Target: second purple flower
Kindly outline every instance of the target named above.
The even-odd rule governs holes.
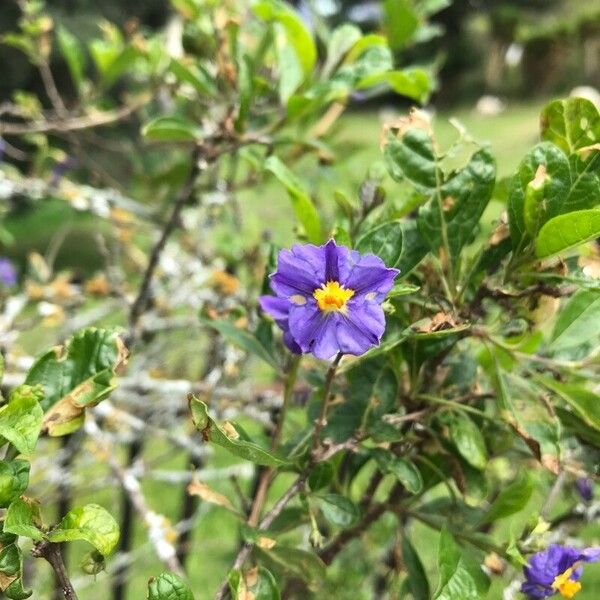
[[[385,328],[385,318],[381,304],[390,290],[399,271],[392,268],[387,268],[380,258],[372,254],[362,255],[330,240],[327,244],[318,247],[312,244],[296,245],[279,253],[277,271],[271,275],[271,286],[276,296],[263,296],[259,299],[262,309],[273,317],[284,333],[284,341],[290,350],[297,353],[312,353],[318,358],[325,360],[332,358],[338,353],[360,355],[379,343]]]

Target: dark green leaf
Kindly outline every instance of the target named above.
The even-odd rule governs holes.
[[[403,243],[401,222],[397,221],[384,223],[367,232],[358,239],[356,243],[356,249],[363,254],[374,254],[383,260],[387,267],[395,267],[398,263],[401,256]]]
[[[310,489],[314,492],[324,488],[329,485],[334,475],[334,466],[329,462],[322,462],[317,464],[310,474],[308,480]]]
[[[420,472],[416,466],[409,460],[398,456],[388,451],[381,449],[374,449],[372,453],[381,471],[386,474],[393,474],[409,493],[416,494],[420,493],[423,488],[423,480]]]
[[[178,576],[173,573],[165,572],[156,577],[151,578],[148,583],[148,600],[194,600],[194,596],[188,585]]]
[[[414,599],[415,600],[430,600],[431,596],[430,592],[428,579],[422,563],[416,551],[407,536],[403,535],[401,545],[403,562],[408,574],[408,587]]]
[[[352,501],[345,497],[337,494],[322,494],[314,496],[325,519],[334,525],[341,527],[348,527],[357,521],[360,515],[359,509]]]
[[[464,460],[476,469],[483,470],[487,464],[487,452],[484,438],[479,427],[463,412],[457,412],[455,413],[445,413],[441,418],[442,422],[449,428],[449,435],[450,439]]]

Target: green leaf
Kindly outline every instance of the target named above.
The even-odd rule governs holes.
[[[464,460],[476,469],[483,470],[487,464],[487,452],[484,438],[479,427],[463,412],[458,412],[454,413],[445,413],[440,419],[449,429],[449,435],[450,439]]]
[[[446,175],[440,164],[441,158],[437,156],[431,133],[415,120],[415,125],[411,127],[399,137],[390,136],[384,149],[386,164],[391,176],[398,181],[409,181],[419,193],[426,197],[426,203],[420,208],[417,222],[419,235],[427,244],[431,250],[437,254],[441,246],[447,244],[453,263],[457,261],[460,252],[465,245],[473,240],[475,230],[493,192],[496,172],[495,162],[489,151],[483,149],[474,153],[464,168]],[[422,258],[422,250],[418,254]]]
[[[276,360],[254,335],[246,330],[240,329],[230,322],[225,320],[213,320],[201,317],[200,318],[201,323],[216,330],[229,342],[243,349],[247,352],[256,356],[261,359],[277,371],[281,368]]]
[[[432,199],[420,208],[417,222],[420,233],[427,242],[432,251],[437,252],[446,237],[448,248],[453,262],[457,261],[462,248],[473,240],[478,223],[491,197],[494,188],[496,172],[495,160],[488,150],[479,150],[473,155],[465,168],[454,174],[441,185],[437,185]]]
[[[151,578],[148,583],[148,600],[194,600],[194,595],[189,587],[180,577],[173,573],[167,572],[163,572],[159,576]]]
[[[600,209],[590,209],[588,210],[575,211],[555,217],[544,224],[540,231],[536,240],[536,254],[538,258],[546,258],[570,249],[592,240],[600,236]]]
[[[256,553],[264,556],[271,560],[273,564],[287,574],[291,574],[304,580],[310,582],[317,582],[322,581],[325,577],[326,571],[326,567],[322,560],[315,554],[311,552],[292,547],[288,547],[277,544],[269,550],[263,550],[255,549]]]
[[[577,155],[566,156],[562,150],[547,141],[534,147],[526,156],[521,163],[510,187],[508,209],[513,248],[522,249],[528,240],[534,238],[536,234],[548,221],[562,214],[585,210],[597,207],[600,202],[600,178],[597,170],[600,165],[600,152],[594,151],[584,158]]]
[[[327,46],[327,58],[322,70],[323,77],[327,77],[333,72],[340,62],[362,36],[361,30],[356,25],[345,23],[333,30],[329,38]]]
[[[192,396],[190,400],[190,407],[194,424],[202,434],[205,440],[221,446],[233,454],[256,464],[274,467],[281,466],[290,464],[285,459],[281,458],[252,442],[228,436],[215,422],[209,415],[207,405],[197,398]]]
[[[321,225],[319,216],[315,206],[309,194],[304,187],[303,183],[298,179],[294,173],[275,156],[271,156],[264,162],[264,169],[272,173],[284,186],[287,190],[291,200],[294,211],[298,220],[303,227],[310,242],[318,244],[321,240]]]
[[[84,77],[86,62],[86,55],[82,46],[76,37],[63,27],[59,27],[57,31],[57,39],[60,50],[66,62],[72,79],[78,90],[81,87]]]
[[[544,107],[540,117],[542,138],[553,143],[567,153],[573,153],[578,150],[596,143],[600,140],[600,115],[598,109],[590,100],[575,97],[566,99],[553,101]]]
[[[433,88],[431,75],[426,70],[419,68],[409,68],[401,70],[390,71],[368,75],[358,81],[357,85],[357,89],[365,89],[380,84],[387,84],[392,90],[398,94],[412,99],[422,104],[426,103]]]
[[[90,53],[101,76],[102,82],[106,88],[113,85],[120,76],[124,74],[127,70],[133,67],[141,55],[140,51],[136,48],[130,45],[123,45],[123,42],[114,40],[108,41],[100,39],[94,39],[89,45]]]
[[[35,386],[21,385],[13,390],[9,403],[0,408],[0,435],[11,443],[22,454],[29,455],[34,451],[43,421],[43,411],[38,400],[41,395]]]
[[[534,491],[534,487],[531,479],[528,473],[523,473],[520,477],[509,485],[502,488],[487,512],[483,517],[482,522],[492,522],[510,516],[519,512],[527,505]]]
[[[195,65],[191,63],[186,63],[181,59],[172,59],[169,68],[170,72],[175,76],[178,81],[189,84],[197,91],[200,96],[216,96],[218,93],[216,86],[210,75],[203,69],[199,65]]]
[[[275,24],[276,35],[275,40],[279,66],[279,90],[282,103],[286,104],[289,98],[303,82],[311,76],[316,62],[317,54],[316,45],[311,33],[306,27],[299,15],[290,7],[280,0],[260,0],[253,5],[254,13],[264,20]]]
[[[478,562],[467,549],[458,545],[449,531],[443,528],[440,538],[438,556],[438,566],[440,577],[438,588],[434,595],[433,600],[480,600],[486,596],[490,583]]]
[[[395,267],[398,263],[401,256],[403,244],[402,228],[400,221],[394,221],[379,225],[362,235],[356,242],[356,249],[362,254],[374,254],[383,260],[387,267]]]
[[[143,126],[142,131],[142,135],[151,141],[176,142],[194,142],[201,139],[203,135],[201,128],[194,123],[188,120],[178,116],[162,116],[154,119]]]
[[[101,554],[106,557],[112,553],[118,542],[120,534],[118,524],[106,509],[96,504],[89,504],[82,507],[74,508],[65,515],[57,527],[47,534],[48,540],[52,542],[62,542],[82,540],[88,542]]]
[[[39,516],[36,509],[31,504],[20,498],[18,498],[9,505],[4,522],[4,532],[30,538],[39,541],[43,540],[44,536],[36,524],[39,520]]]
[[[338,494],[322,494],[314,496],[325,519],[334,525],[341,527],[348,527],[356,522],[360,515],[359,509],[352,501],[345,497]]]
[[[416,551],[412,545],[408,537],[403,534],[401,546],[403,562],[408,574],[408,587],[414,600],[429,600],[431,597],[427,575],[420,559]]]
[[[243,131],[245,123],[249,113],[254,91],[254,66],[250,57],[245,53],[238,61],[238,77],[239,99],[239,105],[237,117],[235,123],[236,131]]]
[[[22,576],[23,578],[23,560],[22,553],[16,542],[15,536],[1,534],[0,549],[0,593],[2,597],[11,600],[24,600],[32,595],[32,591],[26,591],[23,587]]]
[[[419,469],[409,460],[382,449],[374,449],[372,453],[381,471],[386,474],[393,474],[409,493],[416,494],[420,493],[423,488],[423,480]]]
[[[412,284],[404,283],[395,284],[388,294],[387,298],[392,298],[401,296],[414,294],[420,290],[420,287]]]
[[[561,407],[555,407],[556,413],[562,425],[564,430],[571,434],[575,435],[590,444],[600,447],[600,434],[595,428],[591,427],[571,411]]]
[[[316,63],[317,53],[315,42],[312,35],[297,12],[280,0],[261,0],[253,5],[254,12],[261,18],[269,22],[277,22],[282,25],[286,33],[285,40],[285,44],[293,47],[304,72],[305,76],[309,76],[312,72]]]
[[[567,403],[576,414],[590,427],[600,432],[600,395],[579,385],[570,383],[561,383],[550,379],[544,378],[543,384],[558,395],[563,401]]]
[[[388,39],[391,47],[395,50],[402,48],[408,43],[417,30],[419,25],[419,18],[415,10],[414,5],[410,0],[382,0],[383,8],[385,17],[383,21]]]
[[[7,461],[3,460],[0,463],[0,507],[5,508],[14,500],[20,496],[27,488],[29,481],[29,477],[30,465],[28,461],[19,460]]]
[[[595,291],[582,289],[575,293],[568,301],[559,314],[552,333],[550,348],[555,351],[563,350],[581,345],[597,338],[600,334],[600,293]]]
[[[108,396],[116,387],[116,372],[126,364],[128,353],[117,332],[104,329],[88,328],[77,333],[63,346],[56,347],[39,357],[28,372],[25,383],[30,385],[39,384],[44,387],[44,398],[41,405],[45,412],[43,425],[43,429],[51,435],[63,435],[77,429],[83,422],[84,409],[96,404]]]
[[[311,491],[315,492],[328,486],[332,480],[334,475],[334,466],[329,462],[321,462],[316,465],[309,475],[308,482]]]
[[[232,597],[233,600],[280,600],[280,593],[276,581],[272,573],[262,566],[259,566],[255,575],[253,574],[252,578],[245,578],[240,570],[234,569],[229,576],[229,584]]]

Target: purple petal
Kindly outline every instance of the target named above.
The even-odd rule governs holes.
[[[364,353],[373,346],[378,345],[385,329],[385,318],[383,310],[380,305],[373,302],[367,302],[360,305],[350,305],[347,313],[344,317],[342,324],[338,329],[338,338],[340,345],[340,350],[345,353],[356,355],[360,355]]]
[[[330,239],[325,246],[325,258],[326,264],[325,277],[325,281],[336,281],[341,282],[343,278],[347,276],[351,264],[350,259],[351,253],[349,249],[343,246],[337,246],[335,239]]]
[[[528,595],[529,598],[540,599],[546,598],[551,596],[555,594],[555,590],[551,587],[543,586],[525,581],[521,586],[521,592]]]
[[[600,560],[600,547],[592,547],[583,550],[579,556],[579,560],[586,562],[596,562]]]
[[[283,340],[289,350],[295,353],[302,353],[300,348],[289,331],[288,319],[290,307],[292,306],[291,302],[286,299],[272,296],[261,296],[258,300],[263,311],[272,317],[283,332]]]
[[[291,250],[281,250],[278,257],[277,272],[271,276],[271,286],[277,295],[288,297],[295,294],[312,295],[313,291],[324,283],[325,271],[326,264],[324,247],[318,247],[311,244],[304,245],[294,245]]]
[[[289,329],[283,331],[283,340],[288,349],[292,352],[296,354],[301,354],[302,350],[293,337]]]
[[[371,293],[375,293],[378,302],[382,302],[386,295],[392,287],[394,280],[399,272],[397,269],[387,268],[381,259],[373,255],[360,256],[357,252],[351,252],[351,258],[352,264],[348,273],[342,282],[346,288],[355,290],[356,295]]]
[[[273,296],[261,296],[258,300],[263,311],[271,316],[276,321],[287,321],[291,304],[290,300]]]

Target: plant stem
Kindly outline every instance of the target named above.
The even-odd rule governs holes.
[[[337,368],[343,356],[341,352],[336,355],[334,360],[331,364],[327,372],[324,387],[321,408],[319,416],[315,423],[315,428],[313,436],[313,443],[312,447],[313,455],[313,459],[320,446],[321,442],[320,438],[322,430],[326,422],[331,396],[331,386],[337,370]]]
[[[260,523],[259,530],[267,529],[279,515],[292,498],[303,488],[310,472],[310,468],[299,476],[286,492],[277,502]],[[235,559],[231,569],[232,570],[240,569],[250,554],[254,546],[254,542],[247,542],[242,546]],[[228,580],[222,583],[213,600],[223,600],[229,595],[228,584]]]
[[[285,380],[282,406],[272,439],[271,446],[271,450],[276,451],[280,443],[287,411],[293,394],[294,387],[297,377],[301,355],[293,356],[293,360]],[[255,526],[258,522],[275,470],[272,467],[264,469],[261,473],[248,520],[249,526]]]
[[[33,556],[44,558],[51,566],[54,571],[56,580],[60,584],[60,589],[65,600],[78,600],[78,597],[72,585],[66,570],[63,559],[60,544],[44,541],[35,546],[32,552]]]
[[[494,421],[494,417],[488,415],[482,411],[465,404],[427,394],[419,394],[416,399],[418,399],[444,406],[445,406],[473,414],[481,418]]]
[[[315,430],[313,436],[313,452],[309,464],[292,485],[277,502],[258,525],[259,530],[266,530],[273,522],[293,497],[301,491],[318,460],[317,452],[320,446],[320,434],[326,420],[330,398],[331,386],[343,354],[339,353],[329,367],[325,381],[320,415],[315,425]],[[240,549],[230,570],[236,570],[241,568],[249,556],[254,546],[254,542],[247,542]],[[288,396],[284,401],[286,409],[293,390],[293,383],[291,379],[296,377],[298,365],[292,367],[283,396]],[[213,600],[223,600],[229,596],[228,581],[224,581],[219,588]],[[279,443],[281,431],[276,432],[273,442]],[[283,428],[283,418],[286,413],[282,410],[279,427]]]

